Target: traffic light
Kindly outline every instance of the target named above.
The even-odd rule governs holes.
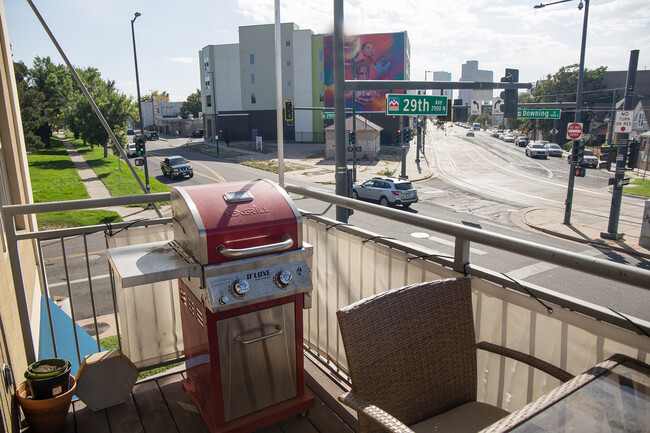
[[[135,142],[136,146],[136,153],[139,157],[140,156],[144,154],[144,142],[143,138],[139,137],[137,137]]]
[[[293,101],[289,100],[285,101],[284,102],[284,109],[285,121],[290,122],[292,122],[294,118],[293,105]]]
[[[411,140],[411,130],[409,129],[405,129],[404,132],[404,143],[409,143]]]
[[[503,101],[502,110],[504,118],[517,118],[518,93],[517,89],[507,89],[499,95]],[[519,71],[516,69],[505,68],[505,76],[501,78],[501,82],[509,82],[513,83],[518,82]]]
[[[574,140],[573,142],[574,156],[574,161],[577,165],[581,164],[584,160],[584,156],[585,144],[583,140]]]
[[[631,169],[636,168],[638,161],[639,152],[640,144],[637,140],[633,140],[629,142],[628,150],[629,149],[627,164],[627,167]]]
[[[586,171],[585,167],[576,167],[574,171],[574,173],[575,177],[585,177]]]
[[[396,132],[396,144],[401,144],[401,136],[402,138],[401,132],[402,131],[398,130]]]
[[[354,146],[356,141],[356,134],[354,131],[350,131],[349,134],[349,144],[352,146]]]

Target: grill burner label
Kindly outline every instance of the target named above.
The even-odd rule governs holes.
[[[270,213],[270,210],[263,206],[262,207],[254,206],[252,208],[240,209],[231,210],[227,210],[223,213],[228,217],[234,217],[259,214]]]
[[[248,280],[252,279],[256,279],[268,277],[272,274],[270,270],[264,270],[262,271],[258,271],[250,273],[247,274],[247,278]]]

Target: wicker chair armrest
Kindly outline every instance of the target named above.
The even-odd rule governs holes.
[[[547,362],[533,356],[513,349],[509,349],[489,342],[482,341],[482,342],[477,343],[477,348],[507,357],[527,364],[556,378],[562,382],[566,382],[575,376],[566,371]]]
[[[415,433],[410,428],[385,411],[374,405],[373,405],[352,392],[349,392],[338,397],[341,402],[371,418],[384,428],[387,431],[393,433]]]

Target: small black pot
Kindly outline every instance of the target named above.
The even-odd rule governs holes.
[[[29,366],[25,374],[25,378],[31,392],[32,398],[36,400],[41,399],[45,399],[55,397],[68,391],[69,389],[69,376],[71,365],[69,361],[56,358],[52,358],[35,362]],[[53,366],[50,372],[38,372],[37,367],[44,364]]]

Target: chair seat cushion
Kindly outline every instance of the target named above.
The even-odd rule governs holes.
[[[488,426],[509,414],[508,412],[500,408],[485,403],[475,402],[469,402],[409,427],[416,433],[425,433],[432,432],[441,433],[445,432],[462,433],[477,432]]]

